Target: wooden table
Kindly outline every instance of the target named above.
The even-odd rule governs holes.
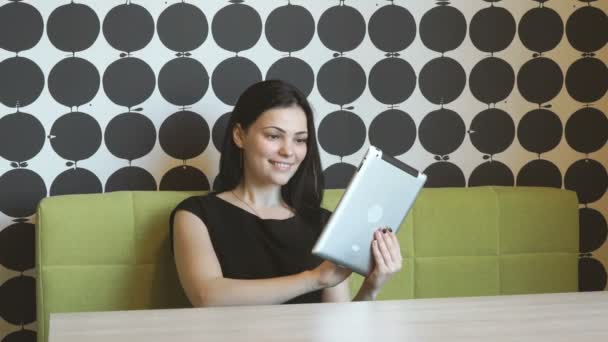
[[[329,341],[334,342],[371,341],[375,342],[396,341],[493,341],[560,341],[577,342],[590,341],[599,342],[608,341],[608,292],[574,293],[410,300],[344,303],[227,307],[214,308],[51,314],[49,342],[82,342],[229,341]]]

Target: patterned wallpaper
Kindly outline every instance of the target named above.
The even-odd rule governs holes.
[[[580,204],[580,291],[606,289],[608,261],[607,225],[608,109],[608,47],[608,1],[545,0],[519,1],[291,0],[184,0],[80,0],[0,0],[0,338],[3,342],[35,341],[34,212],[40,198],[62,194],[103,192],[127,189],[146,190],[209,189],[217,173],[220,141],[231,109],[240,93],[253,82],[271,78],[287,79],[307,94],[315,110],[323,164],[329,187],[344,187],[369,142],[429,174],[428,186],[533,185],[576,190]]]

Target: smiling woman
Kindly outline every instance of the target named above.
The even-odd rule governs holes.
[[[171,214],[171,235],[175,261],[181,283],[193,306],[299,303],[350,300],[348,280],[351,271],[314,257],[311,250],[330,214],[321,204],[324,185],[312,111],[304,95],[296,88],[282,81],[264,81],[249,87],[240,97],[232,113],[226,129],[220,162],[220,170],[213,192],[203,196],[190,197],[179,204]],[[359,300],[372,300],[385,282],[401,268],[400,248],[396,237],[391,231],[377,232],[372,249],[377,263],[354,299]]]
[[[304,95],[296,88],[285,82],[276,80],[261,82],[253,85],[240,96],[227,125],[223,143],[219,174],[215,182],[215,190],[219,193],[235,189],[242,195],[245,189],[256,188],[265,189],[264,203],[258,203],[265,206],[283,203],[292,208],[310,222],[319,224],[321,217],[320,205],[322,198],[323,182],[321,164],[317,144],[312,110]],[[284,171],[286,165],[277,163],[294,164]]]
[[[233,132],[235,144],[243,151],[244,165],[243,183],[255,183],[261,187],[287,184],[307,155],[307,119],[305,113],[300,107],[293,105],[289,107],[271,109],[266,111],[248,128],[244,130],[238,122]]]

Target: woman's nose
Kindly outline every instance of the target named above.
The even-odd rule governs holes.
[[[292,145],[288,142],[286,142],[282,144],[280,151],[279,151],[281,155],[289,157],[289,156],[293,155],[293,149]]]

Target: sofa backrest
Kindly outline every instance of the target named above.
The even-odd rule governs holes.
[[[529,187],[471,187],[467,188],[437,188],[423,189],[416,202],[397,234],[401,244],[404,261],[404,268],[389,281],[378,295],[378,299],[398,299],[562,292],[578,291],[578,264],[579,242],[578,201],[575,192],[561,189]],[[350,290],[355,291],[363,280],[361,276],[353,275]],[[325,207],[335,207],[335,199]]]
[[[412,210],[398,232],[405,261],[403,270],[392,279],[379,294],[379,299],[398,299],[432,297],[576,291],[578,276],[578,204],[575,192],[545,188],[479,187],[475,188],[455,188],[423,189]],[[46,342],[49,313],[60,312],[98,311],[185,307],[189,304],[179,284],[170,252],[168,222],[170,212],[182,199],[203,192],[151,192],[125,191],[97,194],[54,196],[42,200],[37,210],[37,298],[38,342]],[[330,210],[335,208],[344,190],[326,190],[323,205]],[[363,278],[355,275],[350,283],[354,294]]]
[[[37,212],[36,263],[38,342],[45,342],[48,335],[48,325],[49,313],[60,312],[103,311],[157,308],[185,307],[189,305],[179,283],[170,252],[168,237],[168,221],[171,210],[184,198],[201,192],[156,192],[122,191],[99,194],[67,195],[44,198],[40,203]]]

